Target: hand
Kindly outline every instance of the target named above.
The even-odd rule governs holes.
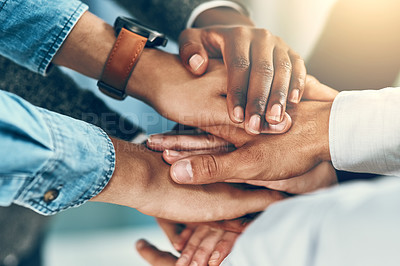
[[[331,102],[304,102],[299,104],[297,108],[289,111],[294,120],[294,124],[291,130],[284,135],[264,136],[249,136],[239,129],[226,127],[209,127],[208,131],[235,145],[238,149],[229,153],[214,154],[191,156],[183,160],[179,160],[171,166],[171,176],[176,182],[184,184],[199,184],[219,182],[239,182],[272,181],[284,180],[303,175],[321,163],[330,160],[328,131]],[[189,154],[175,153],[168,151],[165,156],[172,163],[171,157],[183,158]],[[154,145],[154,140],[147,144],[152,148],[159,149],[159,145]],[[196,146],[196,142],[193,138],[190,142],[192,147]],[[205,141],[211,141],[207,136]],[[175,148],[180,148],[174,143]],[[165,149],[165,145],[161,145]]]
[[[207,74],[201,77],[195,77],[187,71],[185,69],[180,62],[178,57],[161,51],[148,49],[144,51],[141,58],[135,68],[128,84],[127,93],[146,102],[152,106],[162,115],[171,120],[187,125],[202,128],[211,124],[216,125],[226,125],[237,126],[229,118],[226,108],[226,70],[223,64],[217,60],[210,60]],[[291,126],[290,119],[286,113],[281,124],[275,125],[270,125],[264,120],[261,131],[264,133],[282,133],[288,130]],[[256,133],[247,130],[248,133]]]
[[[194,260],[199,266],[204,265],[219,265],[222,261],[230,252],[233,246],[233,245],[240,233],[232,232],[206,224],[188,224],[184,225],[161,219],[157,219],[160,226],[164,231],[177,251],[181,251],[181,256],[175,265],[182,266],[190,265]]]
[[[153,152],[142,146],[114,139],[113,141],[116,152],[116,166],[112,178],[102,192],[92,199],[92,201],[99,201],[132,207],[145,214],[166,219],[182,222],[203,222],[233,219],[247,214],[264,210],[270,204],[285,197],[281,193],[258,188],[240,187],[224,184],[207,185],[203,186],[185,185],[178,185],[169,178],[169,166],[163,162],[160,153]]]
[[[145,240],[141,238],[136,244],[136,248],[139,254],[152,266],[175,266],[178,258],[172,254],[173,253],[161,251],[151,244]]]
[[[256,28],[249,18],[232,9],[224,8],[217,8],[203,12],[195,22],[195,28],[188,29],[182,32],[179,39],[180,51],[180,56],[183,63],[190,72],[196,75],[201,75],[206,72],[210,57],[223,59],[227,69],[227,100],[228,112],[232,121],[239,124],[245,121],[246,130],[257,134],[260,130],[260,122],[265,120],[272,125],[277,124],[283,121],[287,99],[292,105],[300,102],[303,93],[306,80],[306,69],[303,59],[295,52],[281,39],[273,35],[266,29]]]
[[[209,64],[211,73],[200,78],[196,78],[185,70],[178,57],[170,54],[153,49],[145,49],[142,54],[128,82],[126,93],[131,96],[143,100],[151,105],[160,113],[170,119],[181,123],[198,127],[211,123],[228,124],[230,120],[226,110],[226,71],[222,63],[215,62]],[[113,28],[97,17],[87,11],[78,22],[54,58],[53,63],[64,66],[96,79],[100,77],[104,65],[116,39]],[[290,128],[290,123],[285,112],[284,118],[280,126],[269,125],[265,122],[261,123],[261,127],[257,133],[282,133]]]
[[[164,151],[163,156],[164,160],[170,164],[173,164],[178,161],[192,156],[201,155],[213,155],[230,152],[234,150],[231,144],[222,139],[208,133],[196,131],[195,135],[192,131],[178,131],[180,132],[154,135],[150,138],[158,138],[161,142],[161,146],[155,146],[151,144],[149,147],[160,151]],[[303,175],[284,180],[274,181],[252,180],[241,180],[244,182],[253,185],[266,187],[270,189],[295,194],[302,194],[312,192],[318,189],[328,187],[337,183],[337,178],[336,173],[331,163],[327,162],[323,162],[318,165]]]

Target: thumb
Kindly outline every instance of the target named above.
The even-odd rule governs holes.
[[[338,93],[336,90],[326,85],[319,82],[314,76],[308,75],[307,78],[305,89],[303,96],[304,101],[305,100],[318,101],[333,101],[336,97]]]
[[[237,167],[234,167],[233,162],[239,162],[235,158],[235,152],[225,154],[209,154],[194,156],[175,162],[171,167],[170,172],[171,177],[176,183],[183,184],[208,184],[220,182],[224,182],[226,180],[232,179],[236,177],[234,171],[238,171]]]
[[[154,266],[162,266],[160,265],[166,266],[171,265],[171,266],[175,265],[177,259],[175,256],[168,252],[164,252],[157,249],[157,248],[146,241],[142,239],[136,243],[136,248],[139,254],[150,264]]]
[[[208,67],[208,54],[204,47],[202,43],[200,30],[196,29],[186,29],[181,35],[179,39],[179,49],[180,57],[184,66],[194,75],[201,75],[205,73]]]

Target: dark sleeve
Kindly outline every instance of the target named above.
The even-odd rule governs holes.
[[[336,172],[337,178],[339,183],[342,183],[354,180],[368,180],[377,178],[381,175],[365,173],[357,173],[342,171],[336,170]]]
[[[142,130],[122,116],[109,108],[103,101],[90,91],[81,89],[72,79],[55,67],[47,77],[42,76],[32,72],[20,66],[5,58],[0,57],[0,89],[11,92],[25,99],[34,105],[56,112],[93,124],[103,129],[109,135],[120,139],[129,141],[135,138]]]
[[[202,3],[209,2],[211,0],[116,0],[117,3],[126,9],[135,17],[142,22],[166,34],[172,39],[177,40],[181,31],[182,31],[186,28],[186,24],[193,10]]]

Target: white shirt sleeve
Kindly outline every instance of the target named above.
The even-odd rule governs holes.
[[[219,7],[228,7],[236,10],[240,13],[247,15],[248,15],[248,11],[241,5],[237,3],[232,1],[222,0],[214,0],[216,1],[211,1],[201,4],[193,10],[187,22],[186,27],[187,28],[191,28],[193,25],[198,16],[205,11],[211,9]]]
[[[335,100],[331,110],[329,139],[330,151],[333,165],[336,169],[345,171],[374,173],[379,174],[400,176],[400,88],[388,88],[380,90],[350,91],[340,93]]]
[[[325,266],[351,266],[355,265],[372,266],[382,265],[389,266],[395,266],[400,265],[400,253],[398,249],[400,245],[400,233],[398,229],[400,222],[400,179],[396,177],[385,177],[375,182],[357,182],[312,194],[295,197],[272,205],[244,232],[235,244],[232,252],[227,258],[222,265],[227,266]]]

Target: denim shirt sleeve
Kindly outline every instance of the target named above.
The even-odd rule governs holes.
[[[53,58],[72,29],[82,15],[89,7],[77,0],[0,0],[0,54],[29,69],[32,71],[45,75]]]
[[[13,203],[30,208],[41,214],[47,215],[54,214],[62,210],[80,205],[98,194],[106,185],[112,176],[115,165],[115,152],[112,142],[101,129],[87,123],[40,108],[34,106],[14,94],[0,91],[0,202],[0,206],[7,206]],[[51,192],[51,197],[45,197]]]

